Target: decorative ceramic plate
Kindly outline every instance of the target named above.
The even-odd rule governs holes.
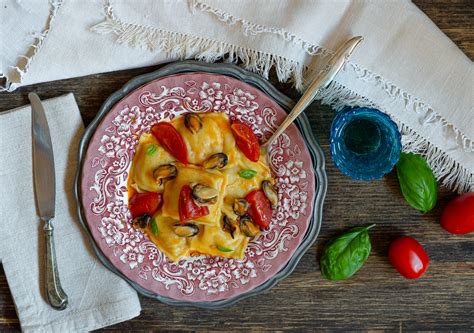
[[[279,198],[279,204],[269,228],[259,237],[250,241],[243,260],[209,256],[189,257],[176,263],[167,258],[144,233],[132,227],[126,183],[131,163],[139,136],[157,122],[170,120],[186,112],[225,112],[232,119],[239,119],[250,125],[261,142],[265,142],[287,115],[282,107],[290,108],[292,103],[262,79],[233,65],[211,65],[194,62],[184,62],[171,65],[156,72],[134,79],[107,100],[83,137],[80,152],[81,165],[76,182],[76,191],[81,219],[92,238],[99,256],[106,266],[126,279],[139,291],[167,303],[214,307],[226,305],[266,289],[291,272],[299,259],[316,238],[321,222],[321,209],[326,187],[323,156],[313,137],[306,117],[300,117],[298,125],[291,125],[269,149],[269,159]]]

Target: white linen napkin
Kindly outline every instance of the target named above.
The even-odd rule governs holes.
[[[69,94],[43,102],[52,138],[56,172],[56,216],[54,220],[54,235],[59,273],[62,286],[69,299],[68,308],[62,311],[53,310],[46,301],[44,290],[44,237],[41,223],[36,212],[32,172],[31,108],[27,106],[9,111],[0,113],[0,230],[0,257],[15,304],[23,332],[79,332],[93,330],[127,320],[139,315],[141,309],[137,293],[123,280],[105,268],[99,261],[94,254],[89,240],[78,220],[73,192],[73,185],[77,162],[78,144],[84,129],[81,117],[73,95]]]
[[[273,66],[282,81],[292,79],[299,90],[323,66],[336,47],[351,36],[362,35],[365,39],[344,69],[320,96],[323,102],[339,109],[345,105],[373,106],[390,115],[397,123],[402,134],[404,151],[423,153],[439,181],[447,187],[460,192],[474,191],[474,88],[474,65],[410,0],[369,1],[333,0],[142,0],[138,1],[124,0],[50,0],[51,10],[45,18],[45,28],[36,40],[35,56],[28,57],[28,66],[16,65],[20,81],[10,80],[12,90],[15,86],[101,72],[151,65],[168,60],[191,57],[210,62],[223,57],[232,62],[240,60],[245,68],[266,76]],[[19,29],[26,26],[20,22],[29,22],[27,9],[36,9],[35,0],[22,0],[22,7],[12,11]],[[5,62],[0,71],[5,73],[16,66]],[[18,43],[12,36],[6,36],[6,45]],[[0,32],[10,28],[0,21]]]

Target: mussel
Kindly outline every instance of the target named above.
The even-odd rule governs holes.
[[[174,224],[174,232],[177,236],[182,237],[192,237],[198,234],[199,232],[199,228],[195,223],[189,222],[188,223],[182,224]]]
[[[193,198],[198,204],[203,205],[211,205],[216,203],[217,201],[218,195],[218,191],[215,189],[211,187],[201,184],[197,184],[193,186],[192,190],[192,194]]]
[[[184,123],[186,127],[192,134],[196,134],[202,127],[202,122],[201,118],[198,114],[194,113],[189,113],[185,115],[184,119]]]
[[[247,200],[246,200],[242,198],[236,198],[234,201],[233,205],[233,209],[236,215],[241,216],[245,215],[250,206]]]
[[[275,209],[278,204],[278,195],[271,182],[267,180],[263,180],[261,185],[262,189],[265,194],[265,195],[270,202],[272,210],[273,209]]]
[[[144,215],[137,217],[132,220],[132,225],[136,228],[138,228],[145,229],[148,225],[151,220],[151,216],[147,214],[144,214]]]
[[[224,153],[216,153],[207,158],[202,164],[204,168],[209,169],[213,169],[217,168],[219,169],[223,168],[227,165],[228,161],[228,156]]]
[[[224,214],[223,213],[222,224],[222,229],[230,234],[233,239],[234,237],[234,233],[236,229],[236,227],[228,217]]]
[[[161,185],[162,185],[164,181],[172,179],[176,177],[178,172],[176,166],[175,166],[171,164],[160,165],[157,169],[154,170],[153,175],[153,176],[157,182]]]
[[[248,237],[253,237],[258,235],[260,231],[259,227],[254,224],[250,216],[246,215],[240,217],[240,228],[241,232],[245,234]]]

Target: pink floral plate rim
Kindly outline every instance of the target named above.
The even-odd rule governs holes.
[[[169,76],[170,72],[183,69],[183,63],[178,63],[135,79],[108,99],[84,136],[80,151],[81,167],[76,180],[76,192],[81,220],[92,237],[99,256],[106,266],[123,277],[141,292],[171,304],[189,304],[207,307],[221,306],[266,289],[291,272],[298,260],[291,260],[294,253],[300,256],[315,239],[321,222],[321,211],[326,185],[322,153],[312,137],[307,118],[298,123],[306,138],[302,136],[296,126],[292,126],[270,150],[271,165],[277,180],[281,208],[274,217],[271,228],[256,242],[251,242],[244,260],[227,259],[216,257],[202,257],[183,260],[178,264],[172,263],[140,232],[130,227],[125,184],[137,137],[158,121],[171,119],[184,111],[209,112],[226,112],[233,118],[237,118],[247,122],[261,139],[267,138],[286,114],[275,101],[282,97],[272,99],[256,88],[243,82],[250,77],[258,81],[259,77],[228,65],[221,65],[234,72],[223,75],[208,73],[215,66],[204,66],[207,73],[192,73]],[[275,95],[275,90],[252,83],[266,92]],[[312,210],[317,198],[319,209]]]

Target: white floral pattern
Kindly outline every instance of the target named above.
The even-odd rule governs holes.
[[[142,263],[144,258],[143,254],[139,253],[138,247],[134,247],[133,245],[126,245],[121,256],[120,255],[120,260],[124,263],[128,263],[130,267],[130,269],[133,269],[137,267],[139,263]]]
[[[308,208],[312,199],[311,190],[306,187],[315,178],[310,168],[301,157],[303,147],[293,143],[291,138],[284,134],[272,146],[270,152],[270,163],[276,179],[276,185],[280,203],[269,229],[256,239],[251,240],[243,260],[201,256],[188,258],[174,264],[150,242],[145,235],[131,226],[131,216],[127,206],[128,199],[126,183],[133,153],[141,133],[148,131],[155,122],[169,120],[185,112],[205,112],[212,111],[228,113],[232,119],[238,119],[250,125],[260,139],[268,138],[276,128],[277,113],[274,108],[266,106],[261,109],[254,91],[247,91],[244,84],[234,79],[235,87],[227,82],[187,80],[176,86],[159,85],[159,89],[151,90],[142,87],[134,104],[129,96],[126,103],[112,110],[113,116],[108,127],[101,125],[104,129],[97,149],[88,160],[92,175],[89,180],[91,214],[100,221],[95,227],[100,238],[113,253],[129,269],[137,272],[137,278],[144,281],[153,280],[168,290],[173,286],[180,294],[190,298],[197,294],[218,295],[237,289],[244,291],[252,285],[252,280],[266,275],[270,270],[278,268],[274,265],[280,254],[296,248],[295,239],[305,232],[311,213]],[[306,160],[310,154],[305,150]]]
[[[223,92],[219,89],[221,88],[221,84],[216,82],[209,83],[207,82],[203,82],[201,86],[201,90],[199,93],[199,97],[203,100],[207,99],[211,102],[215,102],[217,100],[222,100],[223,94]]]
[[[236,279],[240,280],[241,283],[244,284],[248,283],[250,279],[256,277],[255,265],[250,261],[246,261],[243,265],[235,265],[234,261],[230,266],[232,273]]]

